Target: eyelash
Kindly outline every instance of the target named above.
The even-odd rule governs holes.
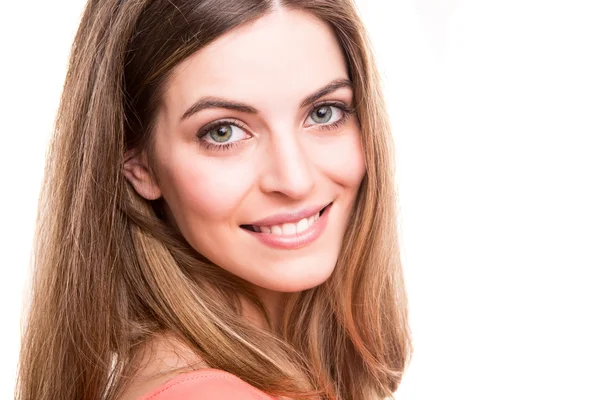
[[[232,125],[244,130],[246,128],[236,120],[224,119],[209,124],[202,128],[197,134],[197,138],[201,146],[205,147],[208,150],[224,151],[231,149],[244,142],[245,139],[221,145],[210,143],[202,139],[212,130],[224,126]],[[333,130],[343,125],[351,115],[355,112],[354,108],[349,107],[345,104],[340,102],[330,102],[332,101],[314,104],[307,117],[311,115],[316,110],[321,107],[330,106],[338,108],[342,113],[341,118],[336,122],[329,124],[315,124],[317,129],[329,131],[329,130]]]

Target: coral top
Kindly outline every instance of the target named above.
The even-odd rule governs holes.
[[[240,400],[277,400],[277,398],[270,396],[247,383],[236,376],[223,370],[213,369],[204,369],[182,374],[169,380],[149,393],[142,396],[137,400],[229,400],[233,399]]]

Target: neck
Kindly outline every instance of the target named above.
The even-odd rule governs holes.
[[[255,292],[259,298],[264,304],[270,317],[272,326],[272,331],[280,333],[285,301],[289,293],[274,291],[260,287],[255,287]],[[250,321],[257,326],[269,331],[269,329],[267,322],[262,314],[255,305],[251,304],[245,299],[242,300],[243,315]]]

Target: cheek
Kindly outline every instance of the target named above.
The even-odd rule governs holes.
[[[319,162],[323,170],[326,171],[331,180],[350,190],[357,189],[365,175],[366,169],[359,129],[357,127],[349,130],[342,135],[337,137],[329,143],[320,147]]]
[[[203,159],[195,155],[192,160],[179,159],[178,163],[173,163],[166,171],[164,178],[165,188],[163,194],[179,225],[189,225],[199,222],[221,221],[232,216],[249,189],[252,181],[247,168],[240,168],[216,159]]]

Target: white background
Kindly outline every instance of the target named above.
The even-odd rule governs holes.
[[[600,399],[600,156],[600,5],[598,1],[568,0],[363,0],[358,3],[375,47],[393,125],[398,156],[406,282],[408,287],[415,354],[396,398],[400,399]],[[2,261],[0,284],[3,325],[0,335],[0,399],[12,398],[18,355],[20,314],[46,146],[62,86],[69,49],[85,1],[1,1],[0,6],[0,110],[1,124],[0,169],[2,222],[0,226]]]

